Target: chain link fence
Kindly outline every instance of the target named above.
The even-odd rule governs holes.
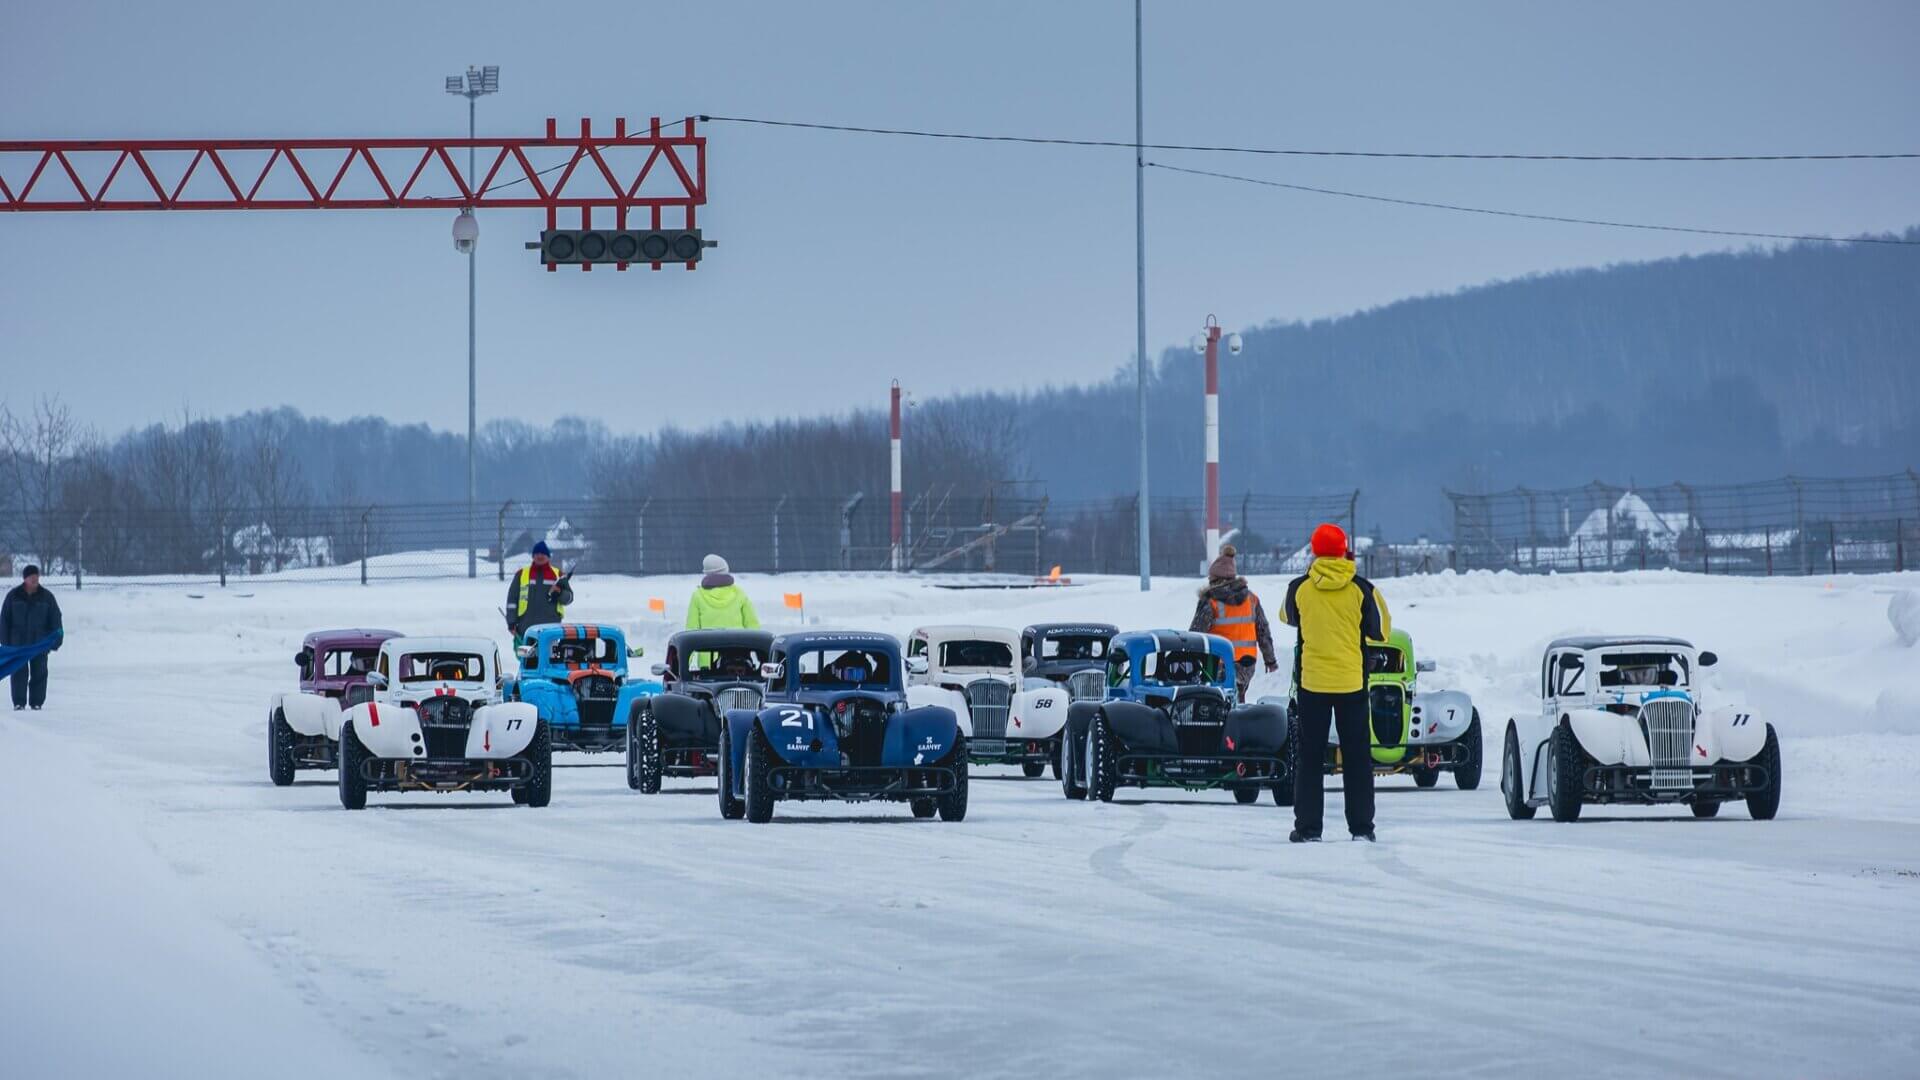
[[[1712,574],[1761,575],[1901,571],[1913,565],[1920,536],[1920,475],[1910,471],[1882,476],[1838,479],[1789,478],[1745,484],[1623,487],[1601,483],[1561,490],[1519,489],[1488,495],[1448,493],[1454,513],[1455,568],[1550,572],[1670,568]]]

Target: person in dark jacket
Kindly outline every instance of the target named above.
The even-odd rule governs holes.
[[[30,646],[54,637],[53,649],[59,649],[64,635],[61,610],[52,593],[40,585],[40,571],[36,565],[28,565],[24,570],[22,584],[11,589],[0,603],[0,646]],[[12,674],[10,687],[14,709],[40,710],[45,702],[48,683],[48,658],[44,654],[35,657]]]
[[[566,607],[574,598],[569,580],[552,565],[549,546],[544,541],[533,544],[530,564],[519,571],[510,579],[507,600],[508,623],[517,640],[523,639],[527,631],[534,627],[562,622]]]
[[[1265,670],[1270,673],[1279,669],[1268,619],[1258,596],[1251,591],[1245,578],[1237,574],[1236,549],[1229,543],[1223,546],[1219,555],[1209,567],[1207,583],[1202,589],[1190,627],[1192,632],[1212,633],[1226,638],[1233,644],[1236,666],[1236,686],[1243,701],[1254,674],[1257,660],[1264,660]]]

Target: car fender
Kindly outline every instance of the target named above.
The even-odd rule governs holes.
[[[1066,720],[1070,699],[1066,690],[1053,686],[1042,688],[1021,690],[1014,695],[1009,716],[1008,737],[1022,739],[1050,739],[1058,735]]]
[[[832,721],[826,717],[821,709],[801,704],[784,703],[771,705],[752,715],[746,731],[757,729],[762,732],[775,756],[787,764],[800,767],[827,768],[840,766],[840,752]],[[743,776],[746,738],[743,732],[733,745],[733,753]]]
[[[410,759],[425,754],[418,714],[410,707],[394,703],[367,702],[345,710],[341,718],[342,727],[350,723],[359,742],[375,757],[389,759]]]
[[[277,696],[276,706],[292,730],[300,735],[309,737],[328,735],[337,741],[340,722],[341,705],[337,699],[315,694],[291,693]]]
[[[1651,758],[1637,717],[1597,709],[1574,709],[1565,715],[1581,747],[1600,765],[1650,766]]]
[[[959,691],[930,684],[919,684],[906,687],[906,702],[909,709],[934,707],[948,709],[959,721],[962,731],[971,738],[972,732],[971,714],[964,695]]]
[[[1109,730],[1123,747],[1133,752],[1174,754],[1178,752],[1178,742],[1171,719],[1160,710],[1135,702],[1106,702],[1099,708],[1107,721]]]
[[[617,696],[612,721],[617,725],[625,725],[632,714],[635,706],[640,702],[650,700],[665,693],[663,685],[657,682],[643,681],[622,683]],[[714,734],[717,741],[717,728]]]
[[[516,703],[524,703],[536,709],[537,715],[555,726],[573,727],[579,724],[577,699],[570,688],[544,677],[521,677],[517,688]]]
[[[1696,722],[1696,744],[1707,751],[1707,756],[1696,761],[1701,764],[1723,761],[1750,761],[1759,755],[1764,747],[1768,725],[1762,716],[1745,706],[1727,705],[1704,711]]]
[[[1228,714],[1225,730],[1225,735],[1234,751],[1253,753],[1264,752],[1278,753],[1285,744],[1289,726],[1286,708],[1271,704],[1258,703],[1234,708]]]
[[[1449,690],[1416,693],[1412,699],[1412,743],[1442,743],[1451,742],[1464,735],[1472,719],[1474,707],[1469,695],[1460,691]]]
[[[947,757],[963,733],[961,714],[941,706],[911,707],[889,718],[881,759],[885,765],[910,766],[932,765]]]
[[[529,702],[506,702],[481,706],[474,712],[466,747],[466,757],[473,759],[504,759],[518,755],[532,742],[540,716],[538,710]]]
[[[728,772],[735,795],[744,792],[743,780],[746,749],[749,736],[756,726],[759,713],[749,710],[728,710],[723,722],[728,736]]]
[[[660,736],[677,744],[691,743],[717,746],[719,734],[718,722],[707,702],[685,695],[668,693],[656,695],[646,699]]]

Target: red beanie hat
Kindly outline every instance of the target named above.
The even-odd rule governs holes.
[[[1311,537],[1311,551],[1315,556],[1337,558],[1346,556],[1348,549],[1347,536],[1341,528],[1331,523],[1323,523],[1314,530]]]

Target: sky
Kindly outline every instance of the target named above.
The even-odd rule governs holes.
[[[523,246],[543,225],[537,210],[484,212],[478,258],[479,417],[545,422],[577,414],[624,433],[882,407],[895,377],[916,396],[1092,381],[1131,364],[1136,334],[1132,151],[934,141],[711,124],[705,231],[720,242],[697,271],[545,273]],[[1133,6],[1124,0],[491,4],[197,0],[187,5],[69,1],[0,8],[0,138],[460,135],[466,110],[441,84],[471,63],[499,64],[501,91],[478,108],[482,134],[539,134],[546,119],[716,115],[1074,138],[1133,137]],[[1920,151],[1920,5],[1904,2],[1508,2],[1303,4],[1250,0],[1145,0],[1145,108],[1147,141],[1367,150],[1691,154]],[[0,215],[0,399],[15,408],[54,393],[100,430],[288,404],[320,416],[376,415],[457,430],[465,425],[466,267],[450,244],[452,210]],[[1461,215],[1147,171],[1148,350],[1183,344],[1211,313],[1228,327],[1335,316],[1404,298],[1557,269],[1726,249],[1743,241]],[[1848,235],[1920,224],[1920,163],[1599,164],[1328,159],[1150,152],[1163,162],[1308,185],[1531,212],[1753,231]]]

